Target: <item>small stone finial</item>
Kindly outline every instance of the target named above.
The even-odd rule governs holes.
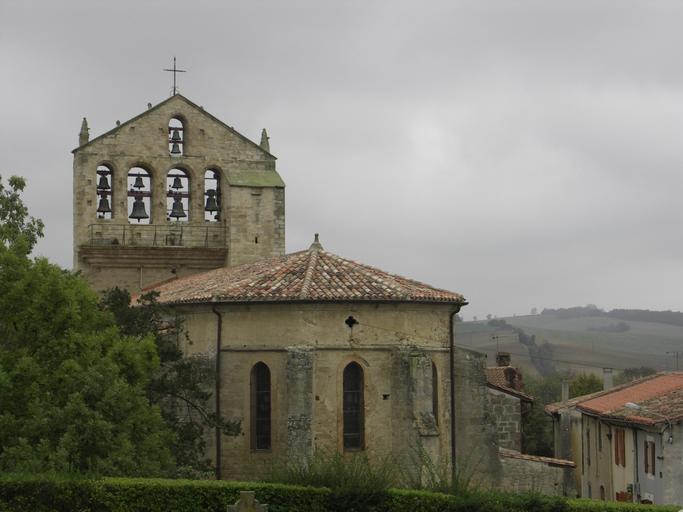
[[[118,128],[121,124],[120,120],[116,120],[116,125]]]
[[[314,241],[309,248],[309,250],[323,250],[323,248],[319,240],[319,234],[315,233],[314,237]]]
[[[150,109],[152,108],[152,103],[150,102],[147,103],[147,108]]]
[[[227,512],[267,512],[268,506],[259,503],[255,498],[255,491],[240,491],[240,499],[233,505],[227,505]]]
[[[85,144],[89,141],[89,129],[87,121],[88,120],[84,117],[82,121],[81,130],[80,128],[79,137],[79,145],[81,146]]]
[[[261,136],[260,147],[269,152],[270,151],[269,138],[271,137],[269,137],[265,128],[263,128],[262,131]]]

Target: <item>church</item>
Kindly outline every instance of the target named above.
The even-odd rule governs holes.
[[[371,462],[390,458],[419,477],[426,456],[435,467],[450,468],[455,464],[458,474],[488,487],[502,487],[506,459],[500,456],[495,420],[490,411],[484,355],[455,346],[454,317],[467,302],[462,295],[382,271],[324,250],[325,239],[315,235],[309,247],[285,255],[285,190],[264,129],[257,144],[180,94],[176,94],[91,141],[85,118],[74,154],[74,265],[97,291],[118,285],[132,291],[157,290],[160,300],[184,318],[187,338],[181,342],[185,354],[204,354],[214,359],[217,371],[214,393],[216,413],[241,422],[241,434],[233,437],[213,432],[207,449],[222,479],[252,479],[264,475],[274,464],[310,458],[317,450],[366,455]],[[542,470],[547,485],[555,491],[563,475]]]

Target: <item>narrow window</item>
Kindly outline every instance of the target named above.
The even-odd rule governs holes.
[[[190,186],[188,174],[181,169],[173,168],[168,172],[166,181],[167,183],[167,197],[166,201],[167,213],[167,220],[180,221],[187,221],[189,209],[189,186]]]
[[[344,449],[349,450],[361,450],[364,446],[364,386],[363,371],[359,364],[352,362],[345,367],[343,374],[343,437]]]
[[[113,216],[112,206],[113,202],[112,171],[107,165],[99,165],[96,171],[97,176],[96,193],[98,201],[97,204],[97,219],[111,219]]]
[[[590,466],[591,464],[591,456],[590,451],[591,447],[590,438],[590,431],[591,430],[587,429],[586,434],[586,455],[587,465]]]
[[[220,176],[218,171],[209,169],[205,172],[204,179],[204,194],[206,198],[204,209],[204,219],[208,222],[218,222],[221,218],[221,199]]]
[[[646,474],[655,475],[655,443],[652,441],[644,441],[644,470]]]
[[[615,428],[614,439],[615,439],[614,448],[614,464],[620,466],[625,467],[625,430],[622,428]]]
[[[151,212],[151,181],[149,173],[144,169],[140,167],[134,167],[129,170],[127,179],[128,193],[128,216],[131,223],[135,222],[143,224],[149,224]]]
[[[437,370],[436,366],[434,362],[432,362],[432,410],[436,425],[438,426],[439,422],[438,392],[439,384]]]
[[[251,375],[251,441],[252,449],[257,450],[269,450],[271,447],[271,381],[269,368],[266,364],[259,362],[252,368]]]
[[[169,122],[168,130],[169,136],[168,145],[171,156],[182,156],[184,153],[184,142],[185,138],[183,122],[177,118],[172,118]]]
[[[600,488],[600,500],[605,501],[606,497],[605,493],[605,489],[604,486],[601,485]]]

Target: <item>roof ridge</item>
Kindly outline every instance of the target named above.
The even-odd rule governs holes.
[[[308,298],[313,275],[318,259],[318,250],[312,247],[309,251],[309,259],[302,286],[299,296],[300,299],[304,299]]]

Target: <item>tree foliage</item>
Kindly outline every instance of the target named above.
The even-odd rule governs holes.
[[[81,278],[40,258],[33,260],[27,256],[42,232],[42,223],[28,216],[19,194],[24,185],[23,179],[11,178],[9,190],[0,190],[0,291],[0,440],[0,471],[94,473],[112,475],[167,475],[173,470],[174,462],[170,448],[176,437],[163,421],[160,409],[150,403],[146,391],[160,365],[153,337],[124,336],[115,324],[113,316],[99,307],[98,298]]]
[[[22,200],[20,194],[27,184],[23,178],[16,176],[11,176],[8,181],[9,189],[4,185],[0,175],[0,245],[18,254],[29,254],[42,234],[44,226],[42,221],[29,216],[28,211]]]
[[[146,388],[149,399],[160,407],[165,422],[175,434],[172,451],[176,458],[180,474],[184,476],[208,476],[211,469],[211,463],[205,457],[205,435],[208,429],[220,428],[225,435],[238,435],[241,431],[240,422],[217,417],[212,408],[211,400],[215,377],[214,359],[204,355],[184,356],[181,347],[181,340],[189,341],[183,328],[182,319],[156,301],[158,293],[152,292],[140,296],[136,304],[132,305],[130,293],[116,287],[105,292],[102,298],[102,307],[113,314],[122,333],[142,339],[152,338],[161,363]]]

